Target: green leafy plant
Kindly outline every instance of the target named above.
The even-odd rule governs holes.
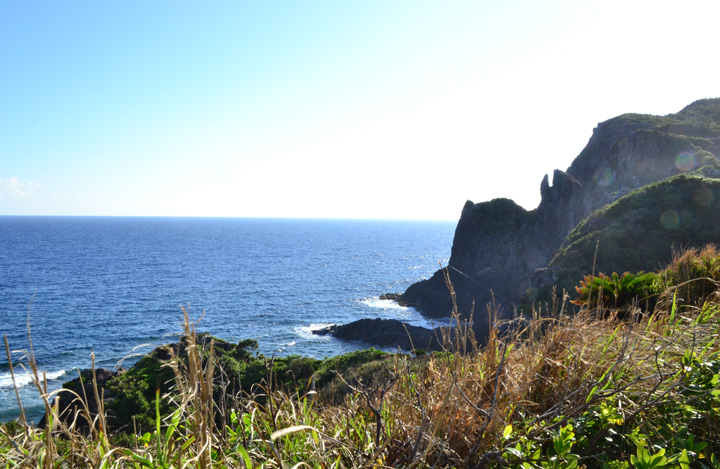
[[[608,308],[625,309],[631,306],[636,302],[638,306],[643,307],[643,302],[647,304],[658,291],[658,274],[650,272],[634,274],[626,272],[621,276],[614,272],[609,276],[602,273],[595,276],[584,276],[584,278],[576,289],[580,296],[571,303],[592,308],[603,307]]]
[[[554,454],[550,454],[548,468],[557,469],[563,468],[568,469],[574,469],[578,467],[578,462],[579,456],[571,452],[575,443],[575,433],[571,424],[562,427],[553,437],[553,449]]]
[[[646,447],[646,442],[641,442],[637,447],[636,455],[631,455],[631,464],[637,469],[649,469],[665,467],[669,461],[665,456],[665,449],[662,448],[653,454]]]

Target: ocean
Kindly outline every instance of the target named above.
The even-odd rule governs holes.
[[[156,346],[174,341],[181,331],[182,307],[188,309],[199,330],[232,342],[248,338],[257,339],[262,354],[280,356],[295,354],[321,358],[369,347],[362,344],[311,334],[313,329],[363,318],[393,318],[428,327],[430,323],[414,310],[378,298],[383,293],[404,291],[410,284],[427,277],[448,261],[456,222],[418,221],[127,217],[27,217],[1,216],[0,221],[0,334],[7,336],[22,402],[28,416],[37,423],[44,409],[31,383],[26,360],[31,345],[40,370],[46,372],[49,389],[58,389],[63,382],[77,377],[77,369],[90,368],[92,352],[98,368],[128,367]],[[0,359],[0,422],[20,415],[5,352]]]

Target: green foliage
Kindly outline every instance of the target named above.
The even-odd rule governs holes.
[[[572,425],[568,424],[551,433],[550,438],[552,444],[543,453],[543,444],[528,433],[519,435],[514,445],[505,447],[503,456],[509,467],[520,469],[536,467],[551,469],[574,469],[578,467],[579,461],[579,455],[572,452],[576,444],[575,432]],[[513,435],[513,425],[508,425],[503,432],[503,440],[510,440]]]
[[[334,379],[337,373],[342,374],[349,370],[370,362],[386,358],[390,355],[374,348],[370,348],[365,350],[359,350],[334,357],[325,359],[318,368],[316,374],[318,386],[322,386],[328,383]]]
[[[700,360],[691,350],[686,350],[682,360],[682,375],[684,383],[681,393],[687,398],[687,402],[692,402],[694,406],[701,410],[710,410],[720,405],[720,352],[716,352],[705,359]]]
[[[107,408],[115,418],[114,423],[116,427],[129,431],[136,427],[139,431],[145,431],[151,429],[155,422],[154,415],[156,407],[152,404],[155,400],[156,390],[160,390],[163,395],[169,391],[174,380],[173,371],[163,365],[162,360],[154,353],[143,358],[129,370],[108,382],[108,390],[116,397],[108,403]],[[170,409],[168,401],[163,399],[160,405],[163,413],[168,413]]]
[[[146,432],[142,435],[137,437],[137,443],[143,447],[155,449],[154,453],[139,454],[128,449],[122,451],[132,462],[135,468],[164,468],[179,467],[181,458],[190,444],[194,441],[194,437],[184,438],[180,431],[182,414],[182,409],[178,407],[174,409],[168,419],[162,420],[160,409],[160,394],[158,390],[156,397],[155,414],[155,429],[152,433]]]
[[[571,303],[594,308],[600,307],[624,310],[636,304],[640,307],[654,301],[653,296],[658,293],[658,275],[650,272],[634,274],[626,272],[621,276],[614,272],[609,276],[602,273],[596,276],[585,276],[579,287],[575,287],[580,296]]]
[[[320,391],[321,398],[329,403],[340,404],[348,394],[352,392],[351,386],[355,386],[360,385],[366,387],[372,387],[377,386],[389,377],[389,372],[385,362],[381,359],[373,359],[373,360],[350,367],[343,372],[333,372],[334,378],[329,381],[324,383]]]
[[[666,457],[664,457],[665,449],[660,449],[654,454],[649,451],[645,446],[645,442],[641,442],[637,447],[637,455],[631,455],[631,462],[633,466],[638,469],[652,469],[666,466],[668,461]]]
[[[251,357],[254,351],[258,349],[259,345],[257,341],[252,339],[245,339],[238,342],[237,346],[233,349],[229,355],[238,360],[245,360]]]
[[[676,114],[673,117],[680,120],[684,123],[695,123],[695,122],[711,126],[718,131],[718,123],[720,123],[720,100],[716,99],[701,99],[692,103]]]
[[[256,340],[244,340],[235,345],[214,338],[218,346],[214,348],[216,366],[225,375],[226,384],[233,393],[242,392],[250,394],[260,390],[259,386],[285,391],[291,394],[304,393],[310,384],[311,378],[315,377],[317,389],[327,387],[325,394],[339,401],[350,389],[336,379],[337,373],[345,373],[352,369],[354,374],[367,380],[372,380],[372,376],[382,371],[376,366],[363,366],[368,363],[385,358],[389,354],[375,349],[362,350],[322,360],[294,355],[283,357],[267,357],[253,352],[259,347]],[[163,396],[171,396],[175,378],[172,369],[163,365],[170,356],[167,346],[164,352],[157,350],[142,359],[128,371],[111,380],[107,388],[115,397],[108,405],[108,409],[115,418],[111,423],[125,431],[137,430],[143,432],[151,431],[155,424],[155,393],[158,388]],[[211,337],[202,334],[198,338],[199,344],[205,342],[206,346],[199,345],[201,355],[206,357]],[[170,414],[172,410],[167,397],[160,400],[160,409],[163,416]],[[182,362],[188,359],[183,347],[179,347]],[[218,398],[223,394],[218,382],[215,394]]]

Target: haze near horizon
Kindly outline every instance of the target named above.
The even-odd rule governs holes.
[[[98,3],[6,2],[0,5],[0,110],[0,215],[85,215],[457,219],[465,201],[508,197],[530,210],[539,204],[541,178],[555,169],[566,169],[585,145],[597,123],[627,112],[663,115],[676,112],[697,99],[718,97],[715,25],[720,5],[711,1],[665,2],[535,2],[527,0],[512,2],[378,2],[218,2],[204,5],[181,1]]]

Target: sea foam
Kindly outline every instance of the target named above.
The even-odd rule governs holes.
[[[18,372],[16,369],[15,374],[15,382],[18,388],[26,386],[31,384],[33,376],[30,372],[24,371]],[[13,388],[13,382],[11,374],[9,372],[0,374],[0,389]],[[61,377],[66,374],[66,369],[48,373],[45,374],[48,381],[59,379]],[[42,380],[42,373],[40,377]]]
[[[305,339],[311,339],[330,340],[329,336],[318,335],[313,333],[313,331],[322,329],[334,325],[331,323],[315,323],[305,326],[298,326],[294,328],[295,333],[299,336]]]

